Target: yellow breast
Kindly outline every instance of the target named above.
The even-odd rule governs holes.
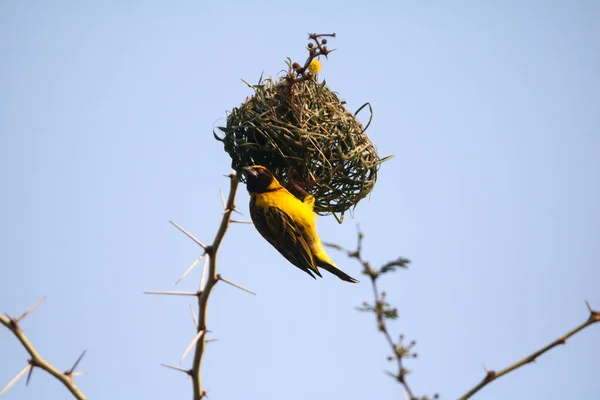
[[[303,235],[309,244],[317,240],[316,227],[315,221],[316,216],[311,207],[298,199],[283,187],[281,189],[263,193],[258,193],[254,194],[257,207],[265,208],[276,207],[280,209],[293,219],[302,231]]]

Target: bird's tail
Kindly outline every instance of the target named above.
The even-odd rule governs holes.
[[[360,282],[356,279],[350,276],[333,264],[326,262],[321,260],[320,262],[319,260],[319,267],[320,267],[335,275],[342,280],[345,281],[353,283],[357,283]]]

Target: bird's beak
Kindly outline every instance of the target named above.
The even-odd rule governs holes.
[[[255,179],[258,175],[258,173],[254,168],[248,167],[244,167],[243,169],[243,173],[247,176],[245,177],[255,177]]]

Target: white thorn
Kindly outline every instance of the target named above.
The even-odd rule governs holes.
[[[167,364],[161,363],[160,365],[167,368],[183,372],[187,374],[191,373],[187,370],[183,368]]]
[[[24,318],[31,312],[45,301],[46,297],[47,296],[44,296],[28,309],[19,317],[15,320],[18,322],[19,322]]]
[[[208,247],[196,238],[193,235],[183,228],[179,226],[179,225],[172,221],[169,221],[169,222],[187,236],[192,240],[206,251],[207,248]]]
[[[199,292],[203,292],[205,288],[207,280],[207,274],[209,267],[209,257],[211,256],[207,256],[205,259],[201,277]]]
[[[194,324],[195,327],[198,328],[198,321],[194,310],[192,305],[190,303],[190,310]]]
[[[29,364],[17,374],[3,389],[4,390],[0,391],[0,396],[1,396],[7,392],[16,382],[20,379],[32,368],[32,364]]]
[[[194,345],[200,340],[205,333],[206,331],[204,330],[200,330],[185,350],[182,356],[181,355],[180,364],[181,364]]]
[[[190,296],[198,296],[198,293],[194,292],[176,291],[147,291],[143,293],[145,294],[162,295],[171,295]]]
[[[218,278],[220,280],[228,284],[246,292],[251,294],[256,295],[256,293],[242,286],[232,282],[226,279],[219,275]]]
[[[225,211],[226,207],[226,201],[224,197],[223,193],[221,189],[219,189],[220,196],[222,203],[223,208]]]
[[[176,280],[175,284],[177,284],[183,280],[196,266],[200,261],[206,254],[205,252],[204,254],[203,254],[195,259],[194,261],[182,275]]]

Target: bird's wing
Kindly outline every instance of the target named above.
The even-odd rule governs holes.
[[[272,245],[289,261],[294,265],[306,272],[314,278],[313,273],[321,276],[316,266],[314,258],[308,245],[295,221],[284,211],[277,207],[271,206],[267,208],[259,207],[255,205],[251,205],[250,210],[251,217],[257,230]]]

